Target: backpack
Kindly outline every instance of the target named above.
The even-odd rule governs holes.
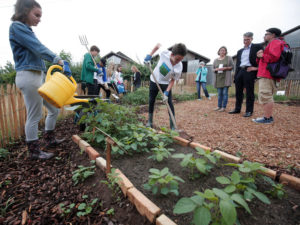
[[[282,42],[284,48],[282,52],[278,61],[273,63],[269,63],[267,66],[267,68],[273,78],[278,78],[285,79],[288,75],[289,72],[294,70],[290,67],[290,66],[292,59],[293,53],[292,55],[291,49],[289,45],[283,41]]]

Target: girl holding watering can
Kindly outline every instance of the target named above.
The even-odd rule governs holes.
[[[34,0],[17,0],[15,7],[15,12],[11,19],[13,21],[9,29],[9,39],[15,64],[16,76],[15,82],[17,87],[20,89],[23,95],[27,113],[27,117],[25,127],[26,142],[28,147],[29,153],[31,159],[50,159],[55,154],[42,151],[41,143],[38,137],[38,124],[42,116],[42,106],[44,104],[48,111],[47,117],[45,123],[45,127],[44,138],[46,143],[46,147],[54,147],[63,142],[64,140],[59,140],[55,138],[54,131],[59,110],[46,101],[39,95],[37,90],[44,82],[46,68],[43,60],[46,60],[54,64],[64,65],[64,61],[58,56],[53,53],[40,42],[35,35],[31,27],[39,24],[42,14],[42,10],[40,4]],[[65,74],[70,74],[71,72],[66,61],[66,65],[64,66]]]

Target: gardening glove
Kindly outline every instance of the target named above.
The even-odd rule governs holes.
[[[98,69],[97,72],[97,76],[103,76],[104,75],[102,71],[103,70]]]
[[[146,64],[150,63],[150,62],[152,58],[152,56],[148,54],[147,54],[144,60],[145,65]]]
[[[164,103],[168,101],[168,97],[169,93],[168,91],[164,91],[163,97],[163,101]]]
[[[63,61],[64,65],[63,66],[63,73],[68,76],[71,76],[72,74],[70,69],[69,64],[67,61]]]

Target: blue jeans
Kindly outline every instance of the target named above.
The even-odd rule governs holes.
[[[218,107],[221,108],[226,108],[228,101],[228,91],[229,87],[224,87],[222,88],[217,88],[218,92]]]
[[[197,91],[198,99],[201,99],[201,85],[202,87],[202,88],[204,92],[206,97],[208,98],[209,96],[206,86],[206,82],[201,82],[197,81],[196,83],[197,87]]]

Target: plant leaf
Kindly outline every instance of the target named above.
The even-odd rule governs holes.
[[[205,207],[197,207],[195,211],[194,210],[193,223],[196,225],[208,225],[210,223],[211,219],[211,214],[209,210]]]
[[[227,225],[234,225],[235,221],[236,221],[237,215],[236,210],[233,204],[229,201],[221,200],[219,206],[220,206],[220,210],[223,217]]]
[[[247,211],[248,213],[252,214],[250,209],[249,209],[248,205],[241,195],[239,194],[233,194],[231,197],[231,199],[243,206]]]
[[[194,201],[189,198],[181,198],[176,204],[173,210],[173,213],[176,214],[181,214],[188,213],[192,211],[196,208],[196,203],[195,205]]]
[[[230,184],[231,183],[229,179],[227,177],[221,176],[219,177],[216,178],[216,179],[219,183],[224,184]]]

